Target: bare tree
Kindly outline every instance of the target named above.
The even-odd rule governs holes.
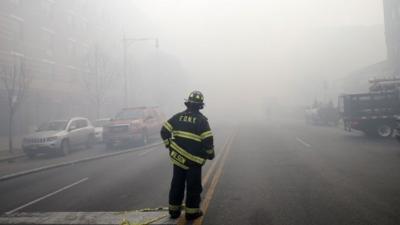
[[[96,44],[91,51],[87,54],[86,64],[88,71],[84,77],[83,76],[83,81],[91,102],[92,102],[95,108],[96,118],[99,118],[101,110],[104,104],[104,102],[109,91],[116,76],[116,72],[110,57]]]
[[[23,101],[31,83],[31,79],[30,78],[25,71],[24,64],[16,62],[12,65],[0,67],[0,79],[6,93],[7,100],[9,113],[8,124],[8,139],[9,151],[13,152],[14,120],[15,115],[20,106]]]

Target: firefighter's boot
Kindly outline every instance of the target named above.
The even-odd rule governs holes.
[[[179,211],[173,210],[169,210],[170,218],[172,219],[176,219],[180,217],[181,213],[180,209]]]
[[[193,213],[188,214],[188,213],[185,214],[186,220],[194,220],[202,216],[203,216],[203,212],[200,210],[199,212]]]
[[[181,213],[182,206],[178,205],[171,205],[169,206],[169,210],[170,218],[172,219],[176,219],[180,217]]]

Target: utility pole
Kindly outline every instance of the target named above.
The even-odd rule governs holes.
[[[126,38],[125,34],[124,33],[122,41],[123,43],[123,63],[124,83],[124,107],[128,107],[129,98],[128,89],[129,91],[128,82],[129,84],[128,80],[127,61],[127,53],[128,47],[136,42],[143,41],[154,41],[155,45],[155,48],[159,49],[159,42],[158,38]]]

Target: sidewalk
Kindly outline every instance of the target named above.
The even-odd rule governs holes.
[[[13,143],[14,149],[12,153],[9,152],[8,145],[8,137],[0,136],[0,161],[4,161],[5,160],[10,159],[21,156],[23,153],[21,149],[21,139],[23,138],[16,136],[15,138],[14,136]]]

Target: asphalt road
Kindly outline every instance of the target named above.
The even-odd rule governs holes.
[[[244,123],[235,127],[221,125],[214,127],[217,147],[216,151],[219,156],[215,164],[209,161],[204,169],[205,184],[203,207],[206,216],[196,224],[274,224],[278,225],[321,224],[400,224],[400,144],[393,140],[369,140],[359,134],[349,134],[339,128],[311,126],[306,125],[301,121],[273,121],[258,123]],[[82,211],[122,211],[152,207],[166,206],[171,173],[171,166],[165,149],[161,147],[148,149],[70,166],[58,168],[0,182],[0,213],[5,213],[23,206],[17,212]],[[12,171],[17,170],[22,163],[12,164]],[[99,149],[90,150],[92,155],[103,150]],[[8,167],[0,164],[0,169]]]

